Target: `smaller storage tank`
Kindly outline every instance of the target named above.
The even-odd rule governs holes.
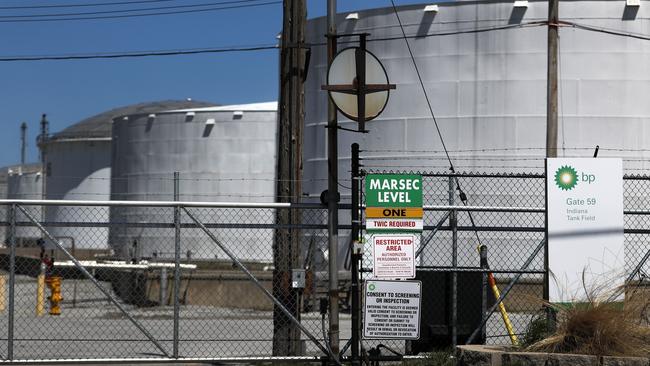
[[[214,104],[189,100],[166,100],[128,105],[109,110],[84,119],[42,140],[40,147],[45,151],[47,171],[45,190],[47,199],[105,201],[110,200],[111,170],[111,134],[113,118],[120,115],[142,113],[153,113],[174,108],[206,107]],[[53,235],[63,242],[64,246],[86,249],[108,249],[108,228],[104,226],[94,227],[63,227],[55,225],[47,228]],[[109,208],[104,206],[91,207],[49,206],[45,209],[46,222],[92,222],[106,224],[109,219]]]
[[[41,163],[36,163],[9,167],[7,173],[7,199],[38,200],[43,199],[43,185]],[[41,238],[41,232],[34,226],[24,226],[18,225],[16,228],[16,243],[18,247],[37,246],[36,241]],[[43,211],[41,206],[24,206],[27,212],[36,220],[42,220]],[[17,211],[16,222],[29,224],[32,222],[23,214]]]
[[[180,201],[274,202],[275,193],[276,121],[277,102],[215,107],[171,110],[157,113],[128,115],[114,119],[113,127],[112,152],[113,156],[111,200],[173,200],[173,172],[180,172]],[[172,257],[174,253],[174,231],[169,229],[150,227],[162,223],[170,223],[173,217],[173,209],[138,207],[113,207],[111,211],[111,223],[141,224],[142,228],[111,225],[109,242],[117,254],[129,259],[133,257]],[[272,260],[273,231],[264,229],[234,229],[225,228],[212,230],[218,239],[241,259],[266,262]],[[193,209],[196,215],[207,224],[269,224],[274,222],[274,213],[267,209],[253,210],[229,209]],[[182,229],[182,256],[189,254],[194,258],[217,260],[227,258],[200,229]]]

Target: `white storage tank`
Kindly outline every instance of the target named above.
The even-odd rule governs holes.
[[[142,103],[116,108],[85,119],[50,136],[39,145],[45,150],[46,161],[46,195],[47,199],[66,200],[92,200],[105,201],[110,200],[111,170],[111,139],[112,119],[117,116],[132,113],[150,113],[173,108],[201,107],[213,105],[209,103],[180,100],[163,101]],[[60,239],[65,246],[88,249],[108,249],[108,231],[109,211],[107,207],[91,207],[47,206],[46,211],[46,222],[95,222],[104,225],[96,227],[66,227],[56,226],[48,227],[52,235]]]
[[[458,171],[497,173],[528,172],[543,173],[546,124],[547,27],[533,24],[546,21],[548,14],[547,1],[519,2],[499,0],[438,2],[434,8],[427,3],[397,7],[447,149]],[[601,147],[599,156],[635,157],[623,163],[627,173],[645,173],[648,166],[650,132],[644,127],[650,119],[650,105],[646,100],[650,92],[650,45],[648,41],[570,27],[560,27],[559,90],[559,156],[591,157],[596,144]],[[447,172],[449,166],[393,8],[389,7],[356,12],[356,16],[337,15],[338,33],[370,33],[367,49],[380,59],[397,90],[391,91],[386,109],[378,118],[366,124],[368,135],[339,131],[339,176],[343,186],[349,179],[351,142],[359,142],[365,168],[375,170]],[[326,188],[327,168],[327,94],[320,89],[326,79],[326,47],[313,45],[310,70],[305,89],[304,191],[315,199]],[[641,0],[641,6],[627,6],[624,0],[569,0],[560,2],[560,20],[623,33],[646,34],[650,28],[650,2]],[[524,197],[519,186],[501,189],[473,187],[467,189],[471,204],[543,206],[543,197]],[[307,26],[307,42],[322,44],[326,30],[326,18],[311,19]],[[515,234],[512,238],[502,237],[492,252],[495,257],[506,256],[511,246],[522,242]],[[428,199],[424,204],[447,204],[447,191]],[[357,125],[338,114],[341,127],[356,129]],[[343,201],[349,200],[349,190],[340,187]],[[343,212],[340,222],[349,222],[349,216]],[[525,258],[507,264],[516,268]],[[468,243],[463,253],[474,253]],[[341,43],[339,49],[349,46]],[[343,252],[348,244],[342,243]]]
[[[43,184],[41,168],[41,164],[36,163],[34,164],[29,164],[13,166],[8,168],[7,189],[7,199],[32,200],[42,200]],[[22,212],[18,211],[16,213],[16,244],[20,247],[31,247],[37,245],[37,241],[42,237],[41,233]],[[43,211],[41,206],[29,206],[25,205],[24,207],[29,214],[36,220],[42,220]],[[9,221],[9,216],[6,220]]]
[[[180,172],[180,201],[273,202],[275,193],[276,120],[277,102],[203,108],[180,109],[148,114],[136,114],[115,118],[113,126],[113,161],[111,199],[116,200],[173,200],[173,172]],[[174,230],[159,228],[138,228],[113,225],[111,229],[110,242],[116,253],[124,257],[174,257]],[[242,260],[272,261],[272,230],[219,229],[213,231],[221,242],[226,245]],[[250,210],[226,209],[212,210],[194,209],[198,216],[206,222],[214,223],[247,224],[274,223],[274,214],[268,210]],[[114,207],[111,212],[111,222],[150,225],[170,223],[173,217],[172,209],[127,207]],[[182,234],[182,256],[206,259],[225,259],[225,255],[199,229],[183,229]]]

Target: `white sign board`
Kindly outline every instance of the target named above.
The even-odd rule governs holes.
[[[415,267],[415,247],[417,243],[416,235],[408,234],[376,234],[372,236],[373,256],[373,277],[387,279],[410,279],[415,277],[416,270]]]
[[[552,276],[550,280],[550,301],[555,302],[578,301],[585,299],[585,287],[589,292],[605,285],[610,286],[622,285],[624,272],[623,199],[622,161],[618,159],[597,158],[547,159],[547,198],[549,266]]]
[[[384,281],[368,280],[365,284],[365,296],[363,338],[368,339],[419,339],[420,333],[421,281]]]
[[[368,231],[410,231],[423,232],[423,220],[420,218],[366,218],[366,227]]]

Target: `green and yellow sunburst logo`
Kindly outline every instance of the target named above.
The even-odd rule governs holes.
[[[576,170],[570,166],[562,166],[556,171],[555,176],[555,182],[558,187],[563,190],[571,190],[577,185],[578,179]]]

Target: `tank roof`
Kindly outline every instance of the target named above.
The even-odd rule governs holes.
[[[171,109],[208,107],[215,106],[215,103],[187,100],[166,100],[164,101],[146,102],[115,108],[85,119],[66,128],[50,136],[50,139],[85,138],[106,138],[111,137],[111,124],[113,119],[119,116],[138,114],[145,114],[163,111]]]
[[[28,164],[21,165],[19,164],[2,168],[2,171],[8,175],[23,174],[30,174],[37,173],[41,171],[41,163],[26,163]]]
[[[246,104],[231,105],[217,106],[213,106],[197,108],[188,108],[169,110],[163,112],[165,113],[188,112],[220,112],[243,111],[277,111],[278,107],[278,103],[275,101],[271,102],[254,103]]]

